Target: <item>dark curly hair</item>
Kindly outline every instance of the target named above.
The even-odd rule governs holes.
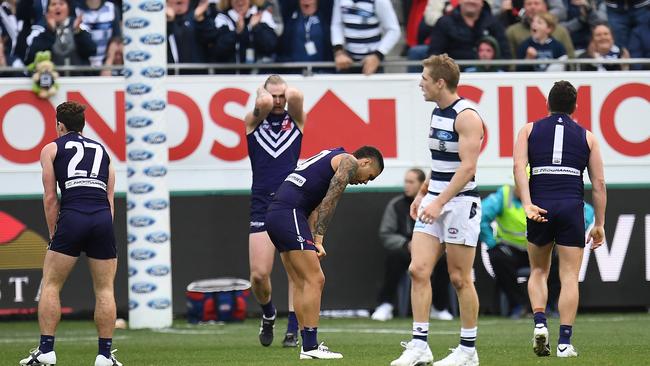
[[[63,124],[69,132],[70,131],[81,132],[85,125],[85,118],[84,113],[86,106],[76,102],[72,102],[64,102],[57,106],[56,111],[56,117],[57,121]]]

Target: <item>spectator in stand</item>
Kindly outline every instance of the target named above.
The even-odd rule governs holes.
[[[166,9],[167,27],[167,56],[168,64],[179,63],[202,63],[208,61],[207,55],[208,49],[211,45],[209,35],[214,33],[214,23],[209,20],[205,14],[209,7],[209,0],[201,0],[195,8],[191,8],[190,0],[168,0]],[[182,73],[197,73],[196,69],[193,71],[186,71]]]
[[[592,33],[591,42],[587,50],[582,53],[578,58],[585,59],[593,59],[597,60],[618,59],[631,58],[628,50],[619,46],[614,43],[614,38],[610,28],[605,22],[594,26]],[[629,65],[615,64],[581,64],[578,66],[580,71],[604,71],[629,70]]]
[[[465,59],[478,59],[477,48],[478,42],[482,37],[487,35],[496,39],[502,52],[502,57],[506,59],[511,58],[504,29],[500,22],[492,14],[489,5],[482,0],[459,0],[459,6],[449,15],[444,15],[439,19],[431,32],[428,55],[437,55],[445,53],[456,60]]]
[[[333,59],[330,37],[330,23],[331,19],[326,18],[327,12],[321,12],[319,5],[318,0],[299,0],[299,8],[283,20],[284,28],[283,33],[278,44],[278,61],[283,62],[305,62],[332,61]]]
[[[517,58],[522,59],[543,60],[550,59],[567,60],[566,50],[563,45],[551,36],[552,33],[556,26],[556,21],[554,16],[546,12],[544,13],[537,13],[533,18],[531,25],[531,36],[519,45],[517,53]],[[538,64],[536,65],[521,65],[517,66],[517,71],[564,71],[565,67],[563,64]]]
[[[399,40],[401,31],[394,9],[390,0],[361,1],[347,0],[334,0],[333,14],[331,28],[331,40],[334,51],[334,56],[337,70],[344,72],[362,72],[367,75],[380,71],[380,65],[384,58],[392,49]],[[363,63],[361,68],[351,66],[355,61]]]
[[[34,40],[28,50],[27,58],[25,63],[28,64],[34,60],[36,53],[40,51],[51,50],[52,56],[52,62],[57,65],[90,65],[89,58],[95,55],[97,47],[93,41],[88,29],[82,24],[82,19],[80,16],[75,18],[71,13],[72,8],[69,2],[65,0],[50,0],[47,7],[47,13],[43,21],[45,22],[33,27],[32,35]]]
[[[221,0],[219,4],[220,11],[215,20],[217,34],[213,58],[218,62],[249,64],[260,62],[270,62],[274,60],[278,39],[275,29],[276,24],[272,17],[271,13],[265,10],[263,0],[253,0],[253,5],[250,0]]]
[[[76,14],[82,18],[82,24],[88,28],[93,40],[97,46],[97,51],[95,55],[90,57],[90,64],[93,66],[101,66],[104,62],[106,55],[108,43],[114,37],[121,37],[120,16],[120,12],[113,2],[104,0],[86,0],[76,8]]]
[[[586,49],[589,44],[591,36],[591,29],[598,24],[606,20],[606,12],[603,0],[564,0],[567,11],[567,21],[560,22],[570,33],[572,41],[576,50],[576,54],[579,54]]]
[[[106,56],[104,63],[105,66],[116,66],[124,64],[123,53],[123,41],[121,37],[113,37],[109,42],[107,47]],[[123,70],[113,69],[114,70],[106,69],[101,71],[101,76],[119,76],[123,75]]]
[[[483,36],[479,41],[477,47],[478,60],[490,60],[501,59],[500,47],[497,41],[493,37],[489,36]],[[504,71],[504,65],[479,65],[481,66],[466,67],[464,71],[467,72],[499,72]]]
[[[18,24],[18,35],[15,54],[24,61],[27,56],[28,48],[32,43],[35,36],[43,30],[42,25],[46,23],[44,18],[47,11],[47,2],[40,0],[21,0],[16,2],[16,16]],[[35,29],[39,32],[34,33]]]
[[[498,17],[506,28],[520,21],[526,11],[524,7],[524,0],[494,0],[492,8],[493,14]],[[548,8],[548,12],[556,16],[559,21],[564,21],[567,17],[567,10],[564,3],[565,0],[543,0]]]
[[[616,44],[624,48],[628,48],[629,39],[631,34],[636,27],[647,25],[650,21],[650,1],[646,0],[605,0],[607,9],[607,20],[611,26]]]
[[[630,37],[629,44],[629,53],[632,58],[650,58],[650,21],[644,25],[635,28]],[[650,70],[650,64],[634,64],[631,66],[633,70]]]
[[[9,66],[20,67],[24,66],[21,58],[16,53],[16,48],[18,43],[19,27],[18,21],[16,15],[16,0],[5,0],[0,5],[0,30],[3,62],[2,66]]]
[[[524,15],[519,22],[510,26],[506,29],[506,34],[510,47],[512,55],[516,55],[519,45],[531,36],[531,32],[530,25],[534,16],[538,13],[545,13],[549,11],[546,2],[543,0],[524,0]],[[573,58],[575,55],[575,50],[568,31],[561,25],[557,25],[551,35],[555,39],[563,45],[569,58]]]

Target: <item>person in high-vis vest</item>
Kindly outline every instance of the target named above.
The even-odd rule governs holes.
[[[498,287],[504,291],[510,305],[509,311],[512,317],[521,316],[528,303],[528,296],[524,287],[519,285],[517,281],[517,273],[519,269],[529,267],[529,261],[527,251],[526,226],[526,214],[516,191],[512,185],[504,185],[482,200],[482,206],[481,231],[478,239],[488,246],[488,253]],[[550,303],[555,305],[559,292],[559,278],[557,274],[557,257],[553,256],[549,280],[551,284],[549,291]],[[585,218],[585,231],[590,227],[594,219],[594,208],[586,202],[584,206]],[[496,222],[496,236],[492,226],[492,222]]]

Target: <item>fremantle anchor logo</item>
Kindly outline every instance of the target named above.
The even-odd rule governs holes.
[[[145,240],[146,240],[151,243],[158,244],[164,243],[168,241],[170,236],[166,233],[161,231],[157,231],[146,235]]]
[[[129,152],[128,156],[130,160],[135,161],[143,161],[151,159],[154,155],[154,154],[148,151],[144,150],[134,150]]]
[[[135,62],[143,62],[148,60],[151,58],[151,54],[148,52],[140,50],[133,50],[135,51],[130,51],[126,54],[126,58],[128,61]]]
[[[131,286],[131,290],[136,293],[150,293],[156,290],[157,286],[156,285],[152,283],[143,282],[139,282],[137,283],[136,283]]]
[[[124,26],[130,29],[141,29],[147,27],[150,23],[147,19],[138,17],[133,17],[135,18],[130,18],[125,20],[124,22]]]
[[[150,0],[142,3],[139,6],[140,9],[147,12],[158,12],[163,10],[164,6],[162,2],[154,0]]]
[[[129,220],[129,224],[134,227],[145,227],[153,225],[155,223],[155,219],[152,218],[147,216],[135,216],[137,217],[133,217]]]
[[[150,66],[145,68],[141,71],[141,75],[148,78],[159,78],[163,77],[166,73],[165,69],[161,67]]]
[[[143,194],[148,193],[154,190],[155,187],[153,185],[146,183],[134,183],[130,185],[129,186],[129,192],[133,193],[134,194]]]
[[[167,208],[168,207],[168,203],[166,200],[162,199],[153,199],[144,203],[145,207],[151,210],[162,210]]]
[[[141,83],[137,83],[133,84],[129,84],[126,90],[128,94],[133,95],[141,95],[149,93],[151,91],[151,87],[145,84]]]
[[[165,40],[165,36],[161,34],[155,33],[150,33],[152,34],[147,34],[143,36],[140,38],[140,42],[145,45],[159,45],[163,44]]]
[[[170,273],[170,269],[168,266],[162,265],[156,265],[148,268],[146,271],[149,275],[159,277],[168,275]]]
[[[154,99],[155,100],[144,101],[141,106],[144,109],[148,111],[160,111],[164,110],[166,106],[166,102],[164,100]]]
[[[153,299],[148,302],[147,305],[148,306],[153,309],[160,310],[168,308],[171,306],[171,301],[167,299]]]
[[[131,253],[130,255],[132,259],[137,260],[147,260],[152,258],[156,256],[156,253],[150,250],[146,249],[134,249]]]
[[[144,174],[149,177],[162,177],[166,175],[167,173],[167,169],[163,166],[152,166],[144,169]]]

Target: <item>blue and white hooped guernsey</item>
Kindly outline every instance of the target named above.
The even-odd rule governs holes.
[[[428,189],[431,194],[440,194],[448,185],[461,162],[459,155],[459,136],[455,129],[455,121],[458,114],[467,109],[471,109],[476,111],[476,105],[462,98],[460,98],[451,105],[441,110],[437,105],[432,114],[429,135],[429,148],[431,155],[431,175]],[[473,177],[458,194],[462,195],[478,196],[477,186]]]

